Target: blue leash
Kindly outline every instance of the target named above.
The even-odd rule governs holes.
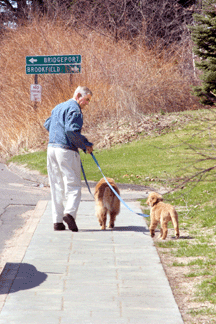
[[[91,191],[86,177],[82,163],[81,161],[81,167],[84,179],[90,194],[91,194],[94,199],[94,196]]]
[[[96,164],[104,178],[110,188],[121,202],[125,205],[124,206],[132,212],[135,213],[140,216],[145,217],[149,217],[149,215],[141,213],[138,213],[132,210],[124,201],[120,196],[114,189],[110,184],[104,175],[102,171],[98,162],[92,152],[91,155]]]

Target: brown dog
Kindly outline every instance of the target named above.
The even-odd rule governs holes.
[[[166,239],[168,231],[167,225],[169,221],[172,221],[175,231],[176,238],[179,238],[179,230],[178,219],[178,215],[175,209],[172,205],[163,203],[163,199],[162,196],[155,192],[151,192],[146,202],[151,208],[150,216],[151,220],[150,225],[150,229],[151,237],[154,237],[155,233],[155,229],[160,221],[161,227],[160,234],[159,238]]]
[[[94,194],[96,205],[96,215],[99,221],[102,230],[106,229],[107,212],[109,213],[110,217],[109,228],[114,228],[114,225],[117,214],[119,214],[120,210],[120,201],[109,187],[107,183],[103,177],[97,184],[95,188],[95,194]],[[115,182],[112,178],[107,178],[108,181],[117,193],[120,195],[120,192]]]

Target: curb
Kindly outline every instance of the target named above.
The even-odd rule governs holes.
[[[7,166],[10,171],[15,173],[23,179],[37,183],[38,185],[42,185],[46,187],[49,187],[49,183],[48,176],[46,175],[41,175],[39,171],[31,170],[24,165],[19,165],[15,163],[11,162],[5,166]],[[136,191],[155,191],[155,189],[154,188],[140,185],[130,184],[117,183],[118,187],[121,189]],[[90,188],[94,188],[98,182],[94,181],[88,181]],[[165,193],[166,191],[162,188],[161,187],[158,191],[161,193]],[[82,187],[86,187],[86,184],[84,180],[82,180]]]
[[[11,162],[7,165],[6,165],[8,169],[12,172],[13,172],[22,178],[22,179],[34,182],[36,182],[45,186],[49,186],[48,176],[45,176],[41,175],[39,171],[37,171],[31,170],[24,165],[19,165],[15,163]]]
[[[20,265],[25,255],[27,249],[30,243],[34,233],[41,218],[47,206],[48,201],[39,200],[34,210],[34,217],[30,218],[30,222],[27,225],[24,233],[17,240],[17,245],[12,254],[11,255],[10,262],[6,263],[0,276],[0,286],[1,290],[0,301],[0,313],[4,305],[9,292],[14,280],[16,277],[19,270]]]

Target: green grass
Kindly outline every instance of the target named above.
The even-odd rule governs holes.
[[[201,284],[198,285],[198,290],[196,294],[199,299],[199,300],[204,301],[207,299],[208,300],[213,304],[216,304],[216,276],[213,276],[213,277],[203,280]]]
[[[205,306],[201,307],[203,308],[196,310],[198,309],[192,310],[189,312],[194,316],[202,315],[206,315],[215,316],[216,315],[216,311],[212,308],[208,308]],[[215,324],[216,322],[214,319],[215,318],[211,318],[213,319],[213,322],[208,321],[210,322],[209,323]]]
[[[11,158],[8,162],[13,162],[19,164],[25,165],[27,167],[31,170],[35,170],[39,171],[42,175],[47,175],[47,167],[46,165],[47,155],[46,151],[40,151],[38,152],[30,153],[26,154],[18,155]]]
[[[173,262],[172,266],[179,267],[183,267],[187,265],[182,262],[179,262],[181,263],[174,261],[176,262]]]
[[[207,244],[209,243],[201,244],[199,242],[194,244],[188,244],[187,240],[184,241],[179,241],[178,245],[178,249],[176,253],[175,251],[175,256],[178,257],[189,257],[210,256],[214,257],[215,253],[215,251],[212,247]]]
[[[119,183],[135,184],[153,187],[156,191],[161,187],[165,187],[170,190],[177,187],[179,189],[164,195],[166,201],[180,208],[179,214],[180,234],[182,229],[187,230],[188,238],[155,242],[158,248],[166,248],[178,259],[172,266],[189,266],[191,271],[187,277],[200,277],[201,282],[196,289],[196,295],[204,300],[216,305],[215,287],[216,283],[216,270],[215,266],[216,244],[215,236],[216,232],[216,180],[214,168],[201,175],[200,171],[213,167],[216,159],[214,145],[216,138],[216,128],[213,122],[215,111],[204,111],[187,113],[194,117],[191,122],[180,129],[174,129],[162,135],[149,137],[129,143],[115,146],[108,150],[94,151],[94,155],[98,161],[105,176],[114,178]],[[37,152],[13,157],[10,161],[26,165],[31,169],[37,170],[46,175],[46,152]],[[81,158],[88,181],[98,181],[102,176],[91,156],[81,152]],[[144,212],[148,214],[149,210],[144,199],[141,203]],[[180,260],[184,257],[190,257],[195,259],[186,263]],[[200,173],[197,177],[192,178],[189,182],[184,182],[196,173]],[[208,275],[208,279],[201,277]]]
[[[206,148],[211,148],[212,142],[212,137],[209,137],[208,129],[195,120],[181,129],[172,131],[160,136],[148,137],[142,140],[116,146],[108,150],[93,151],[104,173],[108,177],[113,177],[117,182],[124,183],[130,183],[146,185],[177,185],[185,176],[189,177],[196,170],[202,168],[206,168],[212,165],[212,160],[197,161],[203,157],[197,155],[194,149],[201,150],[202,147],[206,155]],[[22,155],[13,157],[11,160],[18,163],[26,163],[30,168],[39,170],[42,174],[46,174],[46,152],[37,152],[35,153]],[[102,177],[91,157],[87,154],[81,153],[81,157],[86,174],[88,179],[97,181]],[[210,183],[214,178],[215,175],[213,171],[207,174],[205,180],[206,192],[210,187]],[[203,194],[203,203],[206,195],[206,200],[211,193]],[[192,198],[197,193],[193,189],[191,194]],[[191,115],[191,112],[186,113]]]

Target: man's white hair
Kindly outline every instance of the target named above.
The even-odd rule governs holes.
[[[91,90],[88,88],[84,86],[85,87],[79,86],[78,86],[75,91],[73,97],[73,98],[77,97],[75,96],[80,93],[82,97],[88,94],[92,95],[91,96],[93,95]]]

